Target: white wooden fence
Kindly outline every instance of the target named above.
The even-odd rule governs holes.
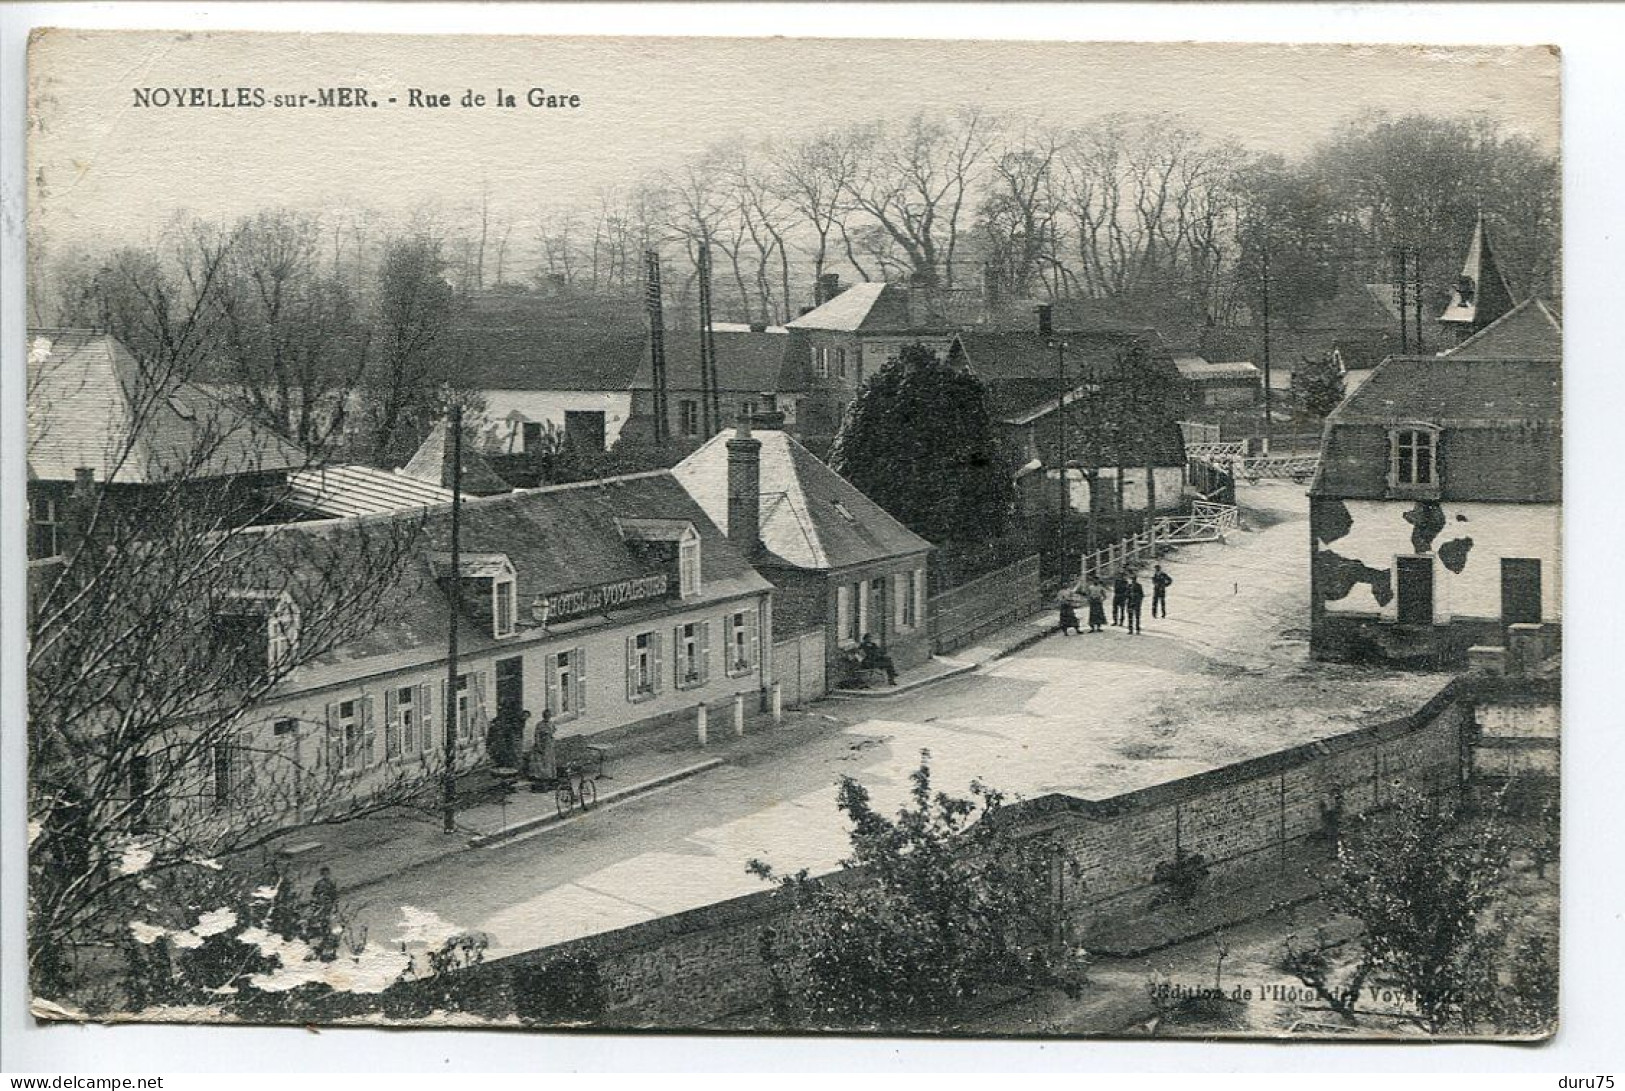
[[[1205,500],[1196,500],[1189,515],[1156,517],[1147,529],[1088,554],[1081,559],[1080,581],[1113,578],[1119,572],[1156,558],[1167,548],[1177,545],[1222,541],[1227,533],[1236,529],[1240,523],[1236,506]]]

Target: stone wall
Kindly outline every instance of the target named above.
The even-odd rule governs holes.
[[[1093,934],[1133,921],[1163,898],[1155,870],[1181,851],[1204,856],[1212,879],[1267,881],[1285,865],[1291,851],[1326,831],[1330,814],[1356,815],[1408,791],[1455,794],[1461,787],[1470,712],[1454,682],[1410,716],[1124,795],[1095,800],[1048,796],[1010,806],[1017,836],[1047,838],[1077,865],[1056,868],[1066,937],[1087,947]],[[789,901],[775,891],[766,891],[487,964],[459,974],[473,993],[525,1005],[524,982],[546,981],[553,967],[591,965],[594,998],[579,1011],[553,1007],[540,1022],[584,1021],[596,1026],[685,1028],[749,1022],[765,1015],[770,983],[761,955],[764,932],[793,942]]]

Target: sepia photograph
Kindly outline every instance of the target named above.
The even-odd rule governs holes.
[[[26,327],[5,330],[26,356],[26,972],[32,1019],[49,1022],[333,1025],[810,1036],[1543,1042],[1558,1032],[1564,575],[1562,55],[1547,44],[1426,46],[864,39],[829,37],[566,37],[36,29],[27,49]]]

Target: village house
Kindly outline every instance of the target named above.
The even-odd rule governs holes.
[[[715,435],[674,469],[674,477],[774,587],[776,632],[784,640],[810,635],[821,639],[824,675],[814,692],[842,684],[852,671],[855,652],[865,633],[873,636],[901,670],[917,665],[931,657],[927,566],[931,544],[902,525],[783,430],[745,425]]]
[[[1184,500],[1185,460],[1180,423],[1189,402],[1188,386],[1171,357],[1150,332],[1104,331],[1057,331],[1049,327],[1048,309],[1040,308],[1038,331],[961,333],[955,337],[947,357],[949,365],[969,368],[986,387],[991,412],[1010,465],[1018,468],[1018,500],[1026,515],[1060,510],[1063,466],[1069,503],[1074,512],[1100,514],[1177,508]]]
[[[1193,406],[1207,408],[1244,407],[1258,405],[1262,396],[1262,375],[1256,365],[1244,360],[1213,362],[1196,355],[1176,355],[1173,360],[1182,378],[1189,387]]]
[[[456,770],[517,762],[531,745],[544,710],[561,736],[630,736],[668,722],[695,719],[701,706],[719,717],[754,715],[762,709],[771,680],[772,590],[666,470],[464,500],[462,507],[459,568],[451,570],[450,513],[445,505],[427,513],[388,618],[365,637],[293,669],[212,767],[216,782],[201,795],[229,811],[254,762],[273,762],[354,797],[424,782],[441,767],[447,716],[455,722]],[[255,646],[274,656],[299,639],[297,601]],[[447,688],[452,580],[460,583],[459,672],[455,690]],[[357,520],[331,520],[267,528],[267,534],[341,536]],[[380,517],[386,520],[422,519],[414,512]]]
[[[1311,491],[1311,647],[1317,658],[1376,659],[1419,664],[1460,664],[1474,646],[1505,647],[1510,626],[1542,627],[1556,633],[1561,619],[1561,326],[1554,309],[1530,299],[1439,357],[1390,357],[1328,417],[1319,470]]]
[[[808,444],[825,451],[862,383],[906,345],[919,343],[941,354],[946,353],[956,330],[975,321],[974,302],[951,293],[928,293],[905,285],[882,282],[862,282],[843,289],[833,275],[827,275],[818,286],[817,306],[786,324],[790,339],[787,349],[786,368],[807,390],[796,431]]]
[[[799,369],[786,367],[787,332],[783,327],[746,329],[715,329],[716,374],[721,421],[734,421],[742,416],[781,416],[785,428],[794,431],[800,424],[799,404],[807,392],[807,381]],[[682,443],[695,444],[710,438],[702,434],[702,382],[698,331],[666,331],[663,340],[666,369],[667,409],[667,435]],[[631,383],[632,427],[652,436],[655,409],[653,368],[647,351]]]
[[[647,340],[642,332],[596,332],[510,326],[472,326],[459,332],[464,360],[458,367],[458,382],[477,392],[484,403],[477,426],[482,438],[482,450],[497,456],[535,453],[552,431],[583,450],[602,451],[614,445],[631,414],[630,382],[647,354]]]
[[[274,518],[289,473],[308,463],[303,453],[223,403],[196,384],[152,376],[122,343],[106,331],[30,328],[27,353],[28,415],[27,485],[29,520],[27,553],[31,568],[51,564],[65,555],[75,534],[75,497],[131,512],[157,491],[178,486],[197,495],[224,524]]]

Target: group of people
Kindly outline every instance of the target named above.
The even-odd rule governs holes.
[[[1140,633],[1142,629],[1142,612],[1146,591],[1136,571],[1119,571],[1110,589],[1113,626],[1126,626],[1130,634]],[[1088,631],[1092,633],[1103,632],[1107,624],[1105,606],[1108,588],[1098,577],[1091,576],[1083,586],[1081,593],[1088,610]],[[1158,563],[1151,576],[1152,617],[1167,616],[1167,590],[1173,581]],[[1069,632],[1083,633],[1073,596],[1073,591],[1062,596],[1060,607],[1060,629],[1063,635]]]

